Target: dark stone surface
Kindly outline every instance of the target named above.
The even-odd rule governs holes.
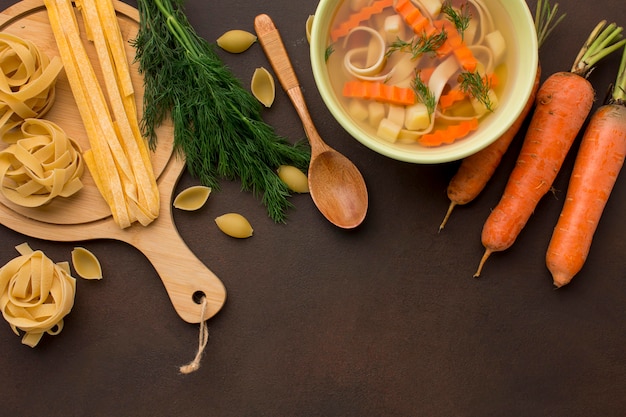
[[[210,338],[200,369],[192,375],[179,375],[178,367],[194,358],[199,327],[182,321],[176,314],[154,269],[140,252],[123,243],[102,240],[81,243],[99,257],[106,277],[100,282],[78,281],[75,306],[59,336],[46,336],[34,350],[23,345],[3,320],[0,324],[0,414],[10,416],[400,416],[549,416],[562,417],[619,416],[626,414],[626,292],[623,214],[626,210],[626,185],[621,176],[600,224],[587,264],[571,285],[555,291],[544,262],[545,251],[562,204],[573,159],[570,154],[554,186],[557,192],[545,197],[512,249],[492,256],[479,280],[472,277],[483,251],[480,241],[481,226],[500,195],[522,139],[518,137],[485,192],[471,204],[457,209],[444,232],[436,233],[448,204],[444,190],[458,163],[430,166],[409,164],[385,158],[360,145],[341,129],[323,105],[312,76],[303,24],[318,4],[312,1],[188,0],[186,11],[200,34],[211,41],[230,28],[253,30],[254,15],[267,12],[275,21],[293,61],[311,112],[323,138],[358,164],[368,184],[371,207],[366,221],[356,231],[339,230],[323,219],[307,195],[294,196],[287,224],[274,224],[254,196],[240,192],[239,183],[226,181],[199,212],[174,212],[179,232],[198,257],[222,279],[229,293],[225,308],[208,322]],[[541,55],[544,75],[568,69],[592,27],[603,18],[626,24],[626,10],[620,0],[568,0],[560,3],[567,20],[552,34]],[[28,238],[0,225],[0,265],[16,256],[14,246],[25,241],[57,261],[68,260],[75,243],[57,243]],[[301,125],[285,94],[279,89],[274,106],[263,114],[279,133],[296,141],[304,136]],[[216,227],[212,219],[230,210],[244,214],[255,228],[255,237],[242,241],[225,237]],[[270,67],[258,44],[242,55],[219,54],[246,84],[256,66]],[[617,70],[617,54],[591,74],[599,105]],[[178,189],[198,183],[184,173]],[[15,2],[0,0],[2,10]]]

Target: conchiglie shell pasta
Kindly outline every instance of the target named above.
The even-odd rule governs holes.
[[[216,218],[215,221],[219,229],[227,235],[236,238],[247,238],[252,236],[253,230],[248,220],[240,214],[236,213],[228,213]]]
[[[95,255],[87,249],[80,247],[75,247],[71,254],[73,266],[76,272],[81,278],[88,279],[102,279],[103,276],[101,266],[99,261]]]
[[[257,36],[244,30],[234,29],[226,32],[217,39],[217,45],[226,51],[232,53],[241,53],[245,51],[253,44],[257,41]]]
[[[188,211],[194,211],[200,209],[206,202],[211,192],[211,188],[209,187],[199,185],[195,186],[189,187],[179,193],[175,199],[173,204],[175,208]]]
[[[251,90],[253,94],[265,107],[269,108],[273,104],[275,97],[275,83],[272,75],[264,67],[259,67],[254,71],[251,82]]]
[[[311,34],[314,17],[314,15],[309,15],[307,19],[305,24],[307,41],[310,43],[311,39]]]
[[[291,191],[298,193],[309,193],[308,180],[307,175],[297,168],[293,166],[283,165],[278,168],[277,172],[280,178],[287,186]]]

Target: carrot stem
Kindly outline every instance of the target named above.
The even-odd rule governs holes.
[[[586,78],[597,63],[608,55],[617,50],[626,44],[626,40],[622,39],[621,33],[623,29],[614,23],[608,24],[603,20],[596,26],[581,49],[571,69],[572,72]]]
[[[617,104],[626,105],[626,47],[624,47],[624,50],[620,64],[616,81],[612,94],[612,101]]]
[[[556,26],[565,18],[566,14],[564,13],[557,18],[558,12],[558,2],[551,8],[548,0],[538,0],[535,16],[535,25],[538,41],[538,47],[540,48]]]

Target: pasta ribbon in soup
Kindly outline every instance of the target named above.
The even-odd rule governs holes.
[[[377,135],[380,139],[392,142],[404,142],[418,146],[442,146],[462,139],[478,127],[479,123],[496,110],[506,77],[506,43],[489,10],[481,0],[375,0],[362,9],[354,10],[347,1],[339,8],[330,32],[327,66],[333,87],[348,114],[365,130]]]

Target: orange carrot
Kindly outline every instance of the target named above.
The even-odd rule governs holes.
[[[481,238],[485,251],[474,277],[479,276],[486,260],[493,252],[506,250],[512,245],[530,217],[539,201],[551,187],[574,140],[578,134],[592,107],[595,94],[593,87],[586,78],[597,62],[613,51],[622,47],[625,41],[617,42],[621,28],[613,24],[607,26],[605,22],[601,22],[591,34],[573,65],[571,72],[558,72],[548,77],[538,91],[535,109],[516,164],[507,183],[501,200],[491,213],[484,224]]]
[[[550,188],[573,142],[589,113],[594,100],[594,91],[592,86],[584,77],[568,72],[559,72],[550,76],[539,89],[535,109],[517,161],[506,186],[502,197],[485,222],[482,233],[482,242],[486,250],[475,276],[479,276],[483,265],[487,258],[492,252],[506,250],[512,245],[530,217],[539,201]]]
[[[395,10],[404,20],[407,25],[417,34],[425,33],[426,35],[430,35],[436,31],[436,29],[427,17],[423,15],[419,9],[413,5],[410,0],[398,0],[395,6]]]
[[[414,104],[416,98],[415,93],[411,88],[404,88],[379,82],[354,80],[344,83],[343,94],[345,97],[356,98],[369,99],[392,104],[405,105],[409,105]]]
[[[419,77],[424,84],[428,84],[430,78],[437,67],[427,67],[419,70],[418,73]]]
[[[439,55],[444,56],[453,53],[459,64],[465,71],[474,72],[478,62],[472,52],[463,40],[461,35],[453,23],[448,20],[437,20],[433,22],[433,24],[437,30],[446,32],[447,36],[446,40],[437,52]]]
[[[453,88],[439,98],[439,106],[441,111],[444,112],[448,109],[455,103],[467,97],[466,93],[457,88]]]
[[[622,168],[626,154],[626,93],[626,51],[625,49],[616,85],[610,102],[600,108],[593,114],[585,131],[576,158],[570,179],[565,202],[550,241],[546,255],[546,264],[552,275],[554,286],[559,287],[568,284],[583,267],[589,252],[594,234],[619,173]]]
[[[495,172],[508,148],[516,136],[534,105],[536,94],[539,88],[541,80],[541,65],[539,62],[534,84],[530,95],[521,113],[511,126],[498,140],[482,150],[464,159],[461,163],[457,172],[451,180],[447,189],[447,193],[450,203],[448,210],[439,228],[440,232],[444,228],[455,206],[467,204],[474,200],[483,190]],[[538,41],[539,50],[552,31],[564,18],[565,14],[558,15],[558,3],[551,7],[548,0],[538,0],[535,16],[535,25]],[[492,88],[496,86],[498,81],[496,74],[491,74],[486,81]]]
[[[607,201],[623,164],[626,153],[626,106],[613,104],[601,107],[592,117],[583,137],[570,180],[566,198],[563,208],[549,244],[546,256],[546,264],[553,277],[554,286],[559,287],[568,284],[571,280],[582,268],[589,252],[593,236]]]
[[[430,147],[439,146],[445,144],[449,144],[463,137],[464,137],[472,131],[477,129],[478,125],[478,118],[471,118],[473,119],[466,120],[454,125],[447,126],[446,128],[438,129],[431,133],[421,136],[418,142],[420,145]]]
[[[344,21],[331,31],[331,38],[334,43],[339,39],[347,35],[353,28],[358,26],[361,23],[369,19],[374,15],[382,12],[385,8],[393,6],[393,0],[377,0],[370,5],[353,14],[345,21]]]

